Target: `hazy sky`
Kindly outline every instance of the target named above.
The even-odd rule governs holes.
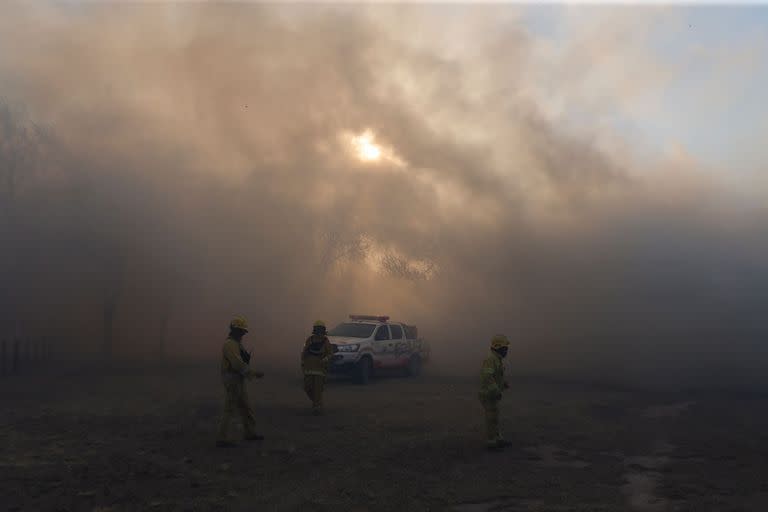
[[[601,113],[607,126],[640,144],[649,145],[649,151],[662,153],[680,146],[712,171],[717,178],[725,180],[754,201],[764,201],[763,197],[753,193],[753,179],[765,183],[766,150],[759,142],[768,132],[768,104],[763,96],[768,83],[768,10],[765,5],[677,5],[673,3],[659,8],[659,14],[651,19],[639,15],[634,21],[617,21],[629,24],[629,30],[642,32],[635,43],[643,47],[660,77],[641,91],[626,108],[608,110]],[[613,30],[610,17],[599,23],[594,18],[597,11],[604,11],[604,7],[540,5],[524,7],[523,19],[533,35],[562,49],[587,30],[598,31],[603,22],[607,31]],[[616,7],[630,19],[643,10],[632,6]],[[631,77],[635,71],[630,59],[622,66],[625,74]],[[592,72],[598,77],[603,71],[603,63],[597,62]],[[606,74],[615,73],[611,63],[605,63]],[[590,129],[592,123],[582,118]]]

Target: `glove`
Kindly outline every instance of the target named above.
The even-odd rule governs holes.
[[[255,378],[259,379],[264,377],[264,373],[260,371],[255,371],[255,370],[250,372],[250,376],[253,378]]]
[[[248,365],[251,359],[251,354],[243,349],[241,349],[240,352],[241,357],[243,361]]]

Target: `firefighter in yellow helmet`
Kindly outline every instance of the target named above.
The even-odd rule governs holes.
[[[333,352],[332,346],[326,335],[326,327],[324,322],[319,320],[314,323],[312,335],[305,342],[301,356],[301,365],[304,376],[304,389],[308,397],[312,402],[312,414],[319,415],[323,413],[323,394],[328,368]]]
[[[217,439],[217,446],[226,447],[234,445],[229,437],[230,426],[234,416],[239,416],[243,423],[246,440],[262,440],[264,437],[255,432],[255,417],[249,401],[245,384],[245,379],[261,378],[264,374],[249,367],[251,356],[242,346],[242,339],[248,331],[247,321],[242,316],[237,316],[230,323],[230,333],[222,348],[221,375],[225,390],[225,402]]]
[[[485,416],[487,447],[491,450],[500,450],[508,444],[501,435],[499,429],[499,403],[504,389],[509,388],[504,376],[504,369],[502,360],[506,357],[510,343],[505,335],[495,335],[491,341],[491,352],[483,363],[481,371],[481,381],[479,398],[485,411]]]

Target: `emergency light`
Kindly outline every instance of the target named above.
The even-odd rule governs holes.
[[[353,320],[373,320],[381,322],[387,322],[390,317],[388,316],[365,315],[364,315],[349,315],[349,318]]]

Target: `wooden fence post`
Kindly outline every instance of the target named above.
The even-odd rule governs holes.
[[[20,345],[20,338],[15,338],[13,342],[13,350],[12,373],[17,374],[19,369]]]

